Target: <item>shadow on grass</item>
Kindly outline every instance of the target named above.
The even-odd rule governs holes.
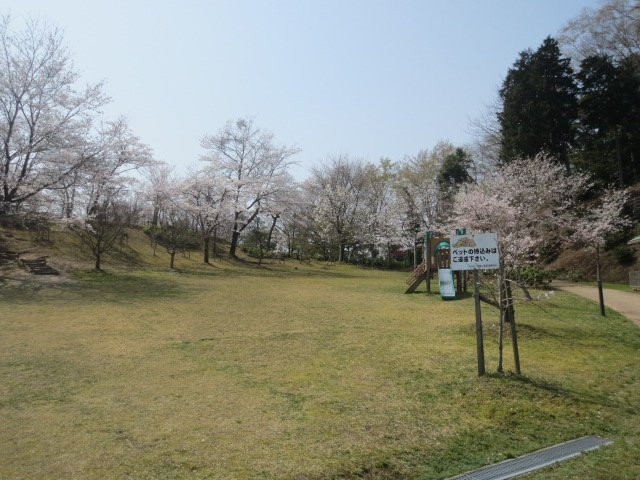
[[[223,276],[234,277],[241,277],[245,276],[252,277],[274,277],[278,278],[291,277],[317,277],[336,278],[353,279],[362,278],[361,276],[348,273],[321,269],[321,267],[312,270],[307,268],[299,269],[295,266],[293,267],[279,268],[279,266],[271,265],[244,264],[245,268],[241,269],[226,268],[225,266],[213,266],[216,270],[204,270],[184,269],[176,268],[174,271],[183,275],[210,277],[219,277]]]
[[[549,329],[520,322],[517,325],[518,330],[518,334],[523,337],[532,338],[549,338],[560,339],[565,338],[570,336],[566,335],[563,335],[558,332]],[[506,326],[508,329],[508,324]]]
[[[158,279],[148,275],[128,273],[110,273],[99,271],[73,273],[74,281],[51,284],[41,284],[25,283],[13,286],[10,290],[3,289],[1,298],[12,303],[28,304],[41,302],[44,298],[48,301],[76,302],[80,303],[105,302],[124,303],[185,295],[187,291],[181,288],[178,283],[170,279]]]
[[[527,385],[551,394],[563,397],[569,400],[612,408],[621,409],[628,413],[635,414],[640,413],[640,408],[634,404],[618,401],[611,399],[609,395],[604,393],[595,392],[588,390],[580,390],[573,388],[568,388],[557,383],[552,382],[545,379],[521,374],[519,375],[512,373],[497,373],[493,372],[486,375],[486,377],[509,383],[516,382],[523,385]]]
[[[403,478],[444,479],[492,464],[519,456],[580,435],[580,433],[562,435],[560,432],[551,430],[544,435],[537,435],[524,438],[515,436],[504,424],[478,429],[467,428],[457,431],[455,435],[428,446],[392,452],[364,466],[342,470],[336,474],[323,476],[322,478],[388,480]]]
[[[73,293],[80,294],[84,298],[103,301],[124,302],[144,300],[150,300],[169,297],[176,297],[186,294],[185,290],[179,287],[178,283],[170,279],[158,279],[145,274],[123,273],[86,272],[76,275],[81,281],[70,289]]]

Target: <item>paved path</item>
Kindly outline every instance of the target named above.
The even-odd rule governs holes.
[[[614,309],[631,320],[640,327],[640,293],[628,292],[605,288],[603,291],[605,306]],[[599,302],[597,287],[569,283],[567,282],[554,281],[552,285],[556,288]]]

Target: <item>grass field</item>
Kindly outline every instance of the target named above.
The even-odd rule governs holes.
[[[437,295],[403,295],[405,274],[340,266],[304,265],[294,261],[262,268],[218,262],[216,266],[176,272],[164,270],[75,275],[73,281],[38,289],[5,289],[0,306],[0,479],[127,479],[274,478],[307,479],[334,478],[412,478],[439,479],[583,435],[598,434],[614,439],[614,444],[529,477],[539,479],[636,479],[640,472],[640,329],[612,311],[605,320],[585,300],[560,292],[547,299],[517,306],[523,377],[492,375],[476,378],[472,300],[442,302]],[[497,326],[495,310],[484,309],[488,369],[495,371]],[[511,366],[510,345],[506,344],[506,366]],[[180,260],[183,269],[197,261]]]
[[[633,292],[635,290],[627,283],[628,284],[612,283],[603,283],[603,287],[606,288],[612,289],[629,292]],[[597,286],[597,283],[593,282],[592,282],[588,284],[592,286]]]

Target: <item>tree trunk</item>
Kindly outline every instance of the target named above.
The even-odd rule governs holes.
[[[506,282],[506,289],[507,301],[508,309],[507,309],[510,326],[514,359],[515,373],[519,375],[521,374],[519,355],[519,351],[517,337],[517,331],[515,317],[515,313],[513,304],[513,300],[511,288],[509,282]]]
[[[71,218],[74,208],[75,204],[76,188],[75,185],[72,189],[72,193],[71,196],[70,201],[67,206],[66,218]]]
[[[231,257],[236,257],[236,252],[240,233],[237,229],[237,225],[234,225],[234,229],[233,229],[230,247],[229,253]]]
[[[210,238],[208,235],[204,237],[203,257],[203,262],[206,264],[210,263],[209,262],[209,246]]]
[[[413,269],[415,270],[417,267],[417,253],[416,240],[414,237],[413,250]]]
[[[157,227],[158,226],[159,218],[159,209],[158,207],[154,207],[153,212],[152,221],[152,225],[153,227]]]
[[[605,309],[603,293],[602,280],[601,276],[600,255],[600,248],[596,246],[596,257],[597,279],[598,292],[599,298],[599,302],[600,314],[605,317]]]
[[[236,257],[236,252],[239,240],[239,237],[242,232],[246,228],[255,220],[260,210],[256,209],[249,218],[243,225],[239,230],[238,227],[238,220],[240,214],[236,213],[235,217],[231,243],[230,250],[230,254],[232,257]]]
[[[212,251],[214,258],[217,256],[217,231],[218,227],[216,224],[216,227],[214,227],[212,235],[213,235],[213,240]]]
[[[268,251],[272,250],[271,249],[271,246],[272,234],[275,228],[279,215],[274,215],[276,216],[272,216],[273,221],[268,234],[267,240],[267,244],[266,246]]]
[[[618,172],[618,177],[620,188],[624,188],[624,175],[622,161],[621,153],[620,138],[620,129],[619,125],[616,134],[616,153]]]
[[[174,269],[174,264],[175,252],[176,254],[175,250],[171,252],[170,253],[170,269]]]
[[[101,270],[101,255],[102,254],[98,253],[96,254],[95,255],[95,269],[97,270]]]

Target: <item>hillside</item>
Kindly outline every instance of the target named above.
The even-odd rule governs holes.
[[[95,262],[90,251],[72,234],[59,228],[51,231],[48,240],[36,240],[33,232],[9,227],[0,227],[0,251],[17,253],[22,261],[45,257],[48,264],[60,272],[59,277],[49,276],[30,275],[14,260],[0,262],[0,280],[6,285],[18,286],[28,284],[33,286],[64,282],[73,280],[73,272],[93,270]],[[149,238],[141,228],[128,229],[125,240],[111,251],[103,255],[102,269],[106,272],[123,272],[142,269],[146,270],[169,271],[169,255],[164,247],[159,245],[154,249]],[[233,270],[241,267],[257,267],[250,260],[228,261],[226,253],[229,244],[223,243],[219,247],[222,252],[212,260],[210,265],[203,264],[201,251],[186,251],[175,256],[175,270],[205,271],[213,269]]]
[[[554,261],[546,266],[549,270],[559,271],[559,277],[571,280],[581,281],[583,280],[592,281],[596,279],[596,265],[593,250],[585,249],[565,248]],[[616,257],[614,250],[605,251],[601,256],[602,275],[604,282],[621,283],[627,283],[629,280],[629,272],[640,270],[640,245],[636,245],[630,246],[634,252],[635,258],[632,263],[622,266]]]

